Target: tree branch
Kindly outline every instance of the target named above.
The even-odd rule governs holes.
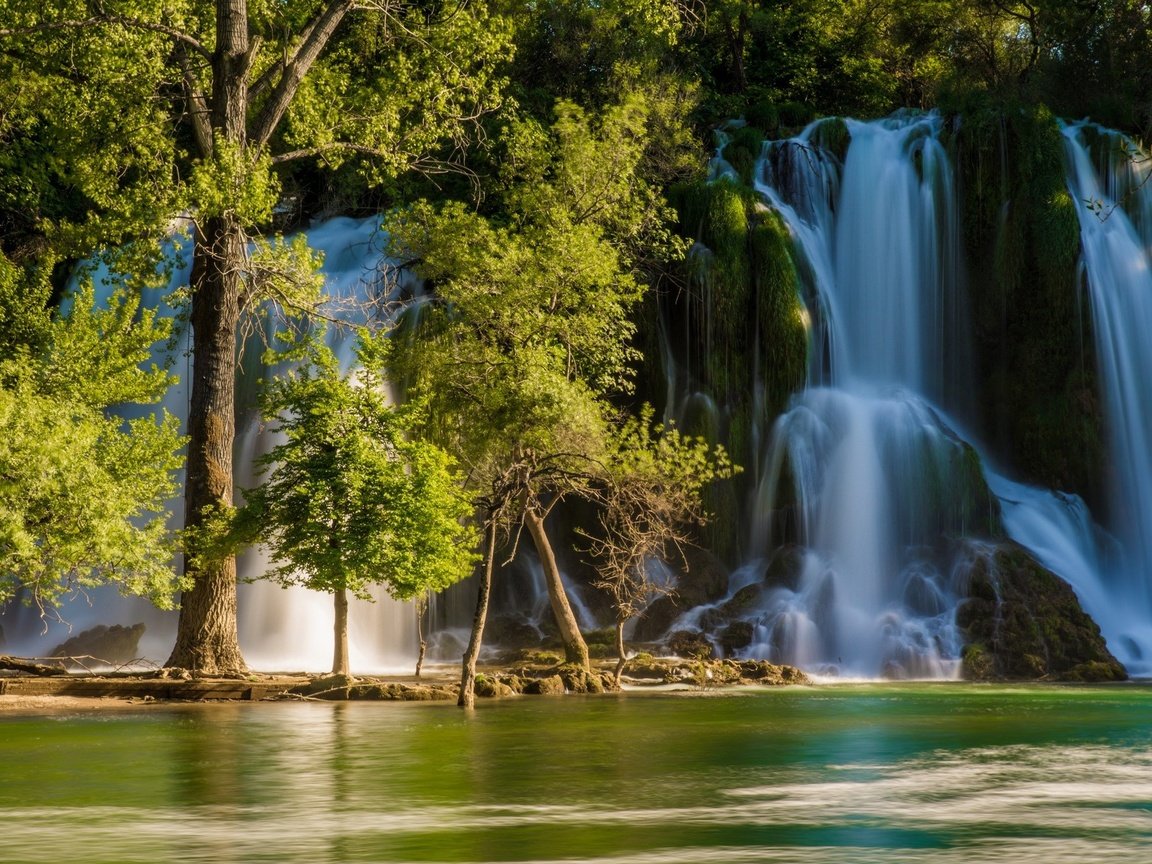
[[[257,146],[265,145],[282,119],[297,91],[299,85],[326,46],[343,18],[354,6],[353,0],[332,0],[306,27],[295,51],[283,66],[279,80],[264,107],[257,118],[249,136],[250,141]]]
[[[388,158],[391,154],[379,149],[364,145],[360,145],[349,142],[335,142],[331,144],[299,149],[274,156],[271,160],[273,164],[280,164],[292,161],[340,152],[349,152],[373,156],[380,158]]]
[[[187,114],[190,120],[200,155],[205,158],[211,157],[214,147],[213,136],[209,119],[210,111],[206,98],[196,78],[196,74],[188,57],[184,45],[178,45],[175,54],[182,73],[187,104]]]

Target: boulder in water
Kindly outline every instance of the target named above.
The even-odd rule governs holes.
[[[1127,679],[1126,670],[1109,651],[1097,624],[1084,612],[1071,586],[1042,566],[1022,547],[1012,542],[1002,542],[976,558],[970,574],[968,596],[957,609],[957,623],[967,637],[962,660],[962,677],[971,680],[1006,680],[1115,681]]]

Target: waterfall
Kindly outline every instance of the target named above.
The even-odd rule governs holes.
[[[813,294],[807,299],[818,324],[808,386],[776,424],[752,508],[753,555],[767,555],[775,538],[770,528],[790,495],[796,501],[790,534],[803,552],[792,556],[786,580],[761,593],[750,615],[756,634],[747,654],[848,674],[947,675],[956,670],[960,644],[954,613],[966,587],[966,560],[981,554],[979,540],[991,526],[992,493],[1004,531],[1072,586],[1085,609],[1100,625],[1111,649],[1133,675],[1152,673],[1152,388],[1146,381],[1152,366],[1152,188],[1149,167],[1126,138],[1084,123],[1064,126],[1068,188],[1078,206],[1082,247],[1081,274],[1090,298],[1099,378],[1111,459],[1107,530],[1100,528],[1079,496],[1019,484],[990,469],[951,416],[964,416],[964,331],[963,274],[952,170],[939,140],[939,118],[908,115],[870,123],[847,121],[851,139],[843,163],[816,142],[822,120],[792,140],[766,143],[755,188],[787,222]]]
[[[820,121],[792,140],[768,143],[758,168],[757,190],[785,219],[812,285],[811,314],[820,323],[807,386],[776,424],[757,489],[750,548],[760,555],[770,550],[772,513],[786,495],[782,478],[787,475],[796,503],[794,539],[803,548],[785,585],[775,585],[762,595],[753,618],[756,636],[747,654],[855,676],[946,677],[956,674],[961,646],[954,615],[963,585],[940,538],[947,534],[981,533],[989,516],[973,498],[981,482],[973,451],[953,429],[939,406],[951,398],[945,361],[960,326],[956,320],[962,278],[953,173],[940,139],[941,119],[931,114],[898,116],[877,122],[846,121],[850,140],[843,162],[816,143]]]
[[[254,669],[324,671],[331,666],[333,608],[330,596],[298,587],[286,588],[259,579],[267,567],[264,551],[254,549],[239,559],[239,638],[244,655]],[[165,660],[175,639],[176,612],[161,612],[142,599],[121,597],[113,588],[103,588],[72,599],[61,612],[72,628],[57,622],[42,622],[26,610],[11,610],[3,617],[9,650],[29,656],[42,656],[70,635],[97,624],[131,624],[142,621],[148,626],[140,645],[143,657],[158,664]],[[322,252],[327,306],[336,314],[360,324],[370,303],[394,288],[387,276],[378,216],[365,219],[333,218],[305,231],[311,248]],[[412,668],[416,652],[414,605],[394,601],[378,588],[375,603],[352,600],[349,623],[351,664],[358,673]],[[237,434],[233,450],[237,487],[253,485],[255,460],[279,442],[260,420],[255,403],[259,379],[269,371],[262,366],[263,335],[255,332],[244,341],[237,384]],[[180,418],[187,418],[191,373],[190,334],[182,323],[175,345],[157,348],[157,362],[173,361],[181,382],[166,395],[164,407]],[[165,289],[145,292],[144,304],[175,315],[165,301],[173,291],[188,284],[192,257],[186,241],[176,240],[180,262]],[[353,342],[346,331],[333,328],[328,336],[330,346],[346,365],[352,361]],[[99,268],[93,273],[97,292],[111,290],[107,272]],[[182,524],[183,496],[171,502],[173,527]]]
[[[1091,308],[1099,381],[1109,445],[1110,467],[1108,474],[1109,508],[1106,525],[1119,542],[1115,553],[1088,574],[1067,576],[1082,594],[1087,609],[1099,623],[1117,657],[1135,673],[1152,673],[1152,384],[1148,378],[1152,371],[1152,195],[1147,157],[1119,133],[1082,123],[1064,126],[1068,188],[1077,206],[1081,230],[1081,264]],[[1064,576],[1062,562],[1051,567]]]

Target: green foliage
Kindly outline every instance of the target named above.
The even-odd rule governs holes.
[[[393,372],[418,396],[429,399],[429,432],[486,477],[526,454],[585,464],[602,451],[607,395],[629,392],[636,353],[630,342],[636,328],[630,315],[643,290],[633,276],[630,243],[657,217],[645,206],[651,191],[637,179],[643,114],[638,106],[625,105],[594,118],[574,106],[561,104],[550,130],[528,121],[512,127],[505,196],[510,222],[505,226],[456,204],[417,204],[393,214],[386,222],[394,254],[415,262],[416,272],[431,283],[435,299],[422,311],[418,337],[398,340]]]
[[[283,584],[300,584],[319,591],[345,590],[369,600],[368,586],[383,584],[394,597],[405,601],[427,591],[438,591],[468,575],[474,562],[475,533],[463,523],[472,511],[445,451],[407,436],[415,409],[390,407],[384,391],[378,345],[359,355],[363,365],[356,373],[341,374],[335,357],[325,348],[313,347],[309,364],[269,384],[262,403],[264,413],[288,439],[259,460],[268,475],[264,483],[246,493],[247,502],[234,517],[232,541],[257,539],[269,547],[273,567],[266,576]]]
[[[127,403],[150,405],[158,401],[171,381],[166,371],[152,366],[145,370],[153,344],[166,338],[170,322],[158,320],[124,292],[113,295],[107,308],[96,308],[90,283],[74,293],[68,313],[53,316],[46,306],[50,285],[33,271],[19,269],[0,256],[0,437],[0,602],[23,587],[26,599],[48,615],[65,594],[111,583],[125,593],[147,596],[163,608],[171,608],[173,595],[181,586],[170,565],[175,545],[166,523],[168,502],[177,492],[175,480],[182,440],[176,419],[164,413],[125,421],[106,410]]]
[[[704,492],[716,483],[733,477],[740,469],[732,464],[723,447],[699,438],[681,435],[678,430],[654,424],[651,406],[644,406],[638,417],[626,419],[612,430],[609,458],[595,496],[600,505],[598,533],[587,539],[599,573],[596,586],[609,593],[621,622],[639,613],[652,595],[669,589],[651,580],[647,568],[650,559],[668,559],[680,554],[682,546],[690,542],[690,529],[708,521]]]
[[[187,195],[198,219],[225,217],[247,225],[260,225],[267,222],[278,199],[280,190],[277,178],[273,175],[271,158],[266,152],[254,154],[217,134],[211,156],[196,161],[188,182]]]

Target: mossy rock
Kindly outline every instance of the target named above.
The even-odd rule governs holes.
[[[724,656],[731,657],[752,643],[754,632],[754,626],[749,621],[733,621],[718,632],[717,638]]]
[[[685,609],[677,596],[665,595],[658,598],[648,605],[638,617],[636,623],[634,631],[634,639],[640,642],[655,642],[659,640],[666,634],[673,623],[682,613]]]
[[[351,687],[357,684],[357,679],[346,675],[328,675],[315,677],[306,683],[293,688],[287,692],[294,694],[329,700],[344,700],[349,698]]]
[[[727,593],[729,573],[727,566],[711,552],[696,546],[684,548],[684,557],[673,594],[661,596],[648,605],[637,619],[633,637],[638,642],[656,642],[663,638],[677,618],[688,609],[715,602]]]
[[[138,644],[147,627],[143,622],[130,626],[114,625],[110,626],[98,625],[73,636],[52,650],[48,656],[55,657],[92,657],[106,662],[114,666],[128,663],[140,657]],[[0,645],[4,644],[0,637]]]
[[[565,684],[563,678],[558,674],[546,677],[530,679],[525,683],[524,693],[534,695],[563,695],[565,692]]]
[[[515,695],[520,692],[520,689],[514,688],[501,677],[485,675],[477,675],[475,682],[475,693],[477,697],[492,698],[502,698]]]
[[[747,660],[739,662],[738,666],[743,680],[753,683],[772,686],[808,685],[812,682],[802,671],[795,667],[788,665],[775,664],[761,660]]]
[[[991,681],[997,678],[995,659],[984,645],[979,643],[972,643],[963,648],[961,662],[961,677],[966,680],[973,681]]]
[[[740,589],[727,601],[719,607],[717,611],[721,619],[728,620],[738,619],[760,608],[766,588],[759,584],[751,584]]]
[[[645,681],[664,681],[667,673],[668,665],[666,661],[658,660],[646,653],[637,655],[627,660],[622,673],[630,679]]]
[[[521,649],[507,658],[506,663],[529,667],[551,667],[560,664],[563,660],[562,653],[550,650],[526,649]]]
[[[669,651],[681,658],[708,659],[714,656],[714,647],[705,634],[699,631],[679,630],[669,635],[666,643]]]
[[[485,643],[511,649],[535,648],[541,644],[542,632],[522,615],[516,614],[502,614],[491,617],[485,624]]]
[[[830,117],[821,121],[812,131],[812,141],[823,149],[837,157],[842,164],[845,160],[848,148],[851,142],[851,134],[845,119],[838,117]]]
[[[764,585],[770,587],[783,587],[793,591],[798,590],[803,573],[806,552],[804,547],[794,544],[786,544],[775,549],[764,571],[763,578]]]
[[[969,596],[957,610],[957,624],[964,631],[968,645],[962,659],[962,675],[973,680],[1125,680],[1127,672],[1109,651],[1096,623],[1084,612],[1071,586],[1036,562],[1023,547],[1005,541],[978,558],[970,576]]]
[[[733,131],[730,135],[730,141],[723,149],[721,155],[737,173],[745,184],[752,185],[755,174],[755,165],[760,156],[764,138],[761,130],[753,126],[746,126]]]
[[[377,684],[364,684],[352,686],[348,690],[348,698],[352,700],[408,701],[445,701],[456,698],[456,691],[452,688],[436,686],[410,685],[396,682]]]

